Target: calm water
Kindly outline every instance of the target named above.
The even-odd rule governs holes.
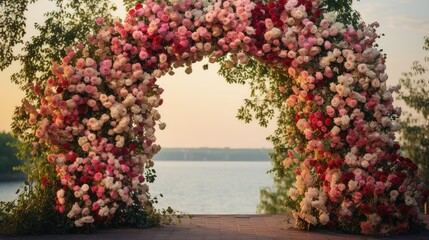
[[[261,187],[272,186],[272,176],[265,173],[271,168],[271,162],[238,162],[216,161],[156,161],[155,166],[157,177],[156,182],[150,185],[150,191],[153,196],[162,193],[164,197],[159,198],[159,204],[155,207],[163,208],[170,206],[177,210],[187,213],[198,214],[198,213],[205,214],[215,213],[220,214],[249,214],[256,213],[256,208],[259,201],[259,191]],[[0,200],[10,200],[16,197],[15,192],[20,183],[13,182],[11,183],[0,183]]]
[[[10,201],[15,199],[16,197],[17,199],[16,191],[22,183],[23,182],[0,182],[0,201]]]

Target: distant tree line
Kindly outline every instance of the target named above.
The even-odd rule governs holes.
[[[219,148],[163,148],[156,156],[155,154],[154,160],[182,160],[197,161],[204,160],[211,161],[209,160],[217,161],[221,160],[230,161],[269,161],[269,149],[241,149]]]

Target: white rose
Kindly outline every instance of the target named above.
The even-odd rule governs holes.
[[[331,130],[331,134],[335,136],[338,135],[341,130],[338,126],[334,126]]]
[[[333,98],[331,101],[331,105],[335,108],[339,106],[340,102],[341,101],[337,98]]]
[[[359,64],[357,69],[358,69],[359,72],[365,74],[368,70],[368,68],[366,64],[362,63],[363,64]]]
[[[387,101],[389,101],[393,99],[392,97],[392,93],[390,92],[385,92],[383,95],[383,99]]]
[[[409,196],[406,196],[405,198],[405,202],[407,206],[414,205],[416,205],[416,200],[413,198]]]
[[[342,119],[340,118],[334,118],[334,123],[339,126],[342,125]]]
[[[291,13],[292,17],[299,20],[303,18],[304,16],[305,18],[305,14],[304,12],[300,10],[295,8],[296,9],[292,9]]]
[[[83,184],[81,188],[83,190],[81,191],[87,192],[89,189],[89,185],[87,184]]]
[[[278,28],[275,27],[270,30],[272,34],[272,38],[274,39],[278,38],[282,35],[282,31]]]
[[[334,23],[336,19],[336,15],[335,12],[330,12],[322,14],[324,15],[324,19],[330,23]]]
[[[65,190],[61,189],[57,191],[57,197],[60,198],[64,197],[64,191]]]
[[[344,86],[340,84],[336,85],[336,90],[335,88],[336,92],[338,92],[340,96],[343,96],[344,88]]]
[[[299,194],[297,189],[293,188],[290,188],[288,192],[289,198],[290,196],[292,200],[296,200],[298,196],[298,194]]]
[[[318,195],[318,189],[316,188],[309,188],[307,193],[308,197],[313,198],[317,197]]]
[[[77,198],[81,198],[83,196],[84,192],[80,189],[79,190],[74,192],[74,196]]]
[[[372,87],[376,88],[380,87],[380,83],[379,79],[373,79],[371,82]]]
[[[354,176],[361,176],[363,171],[361,170],[363,169],[357,168],[354,170],[353,169],[353,173],[356,175]]]
[[[392,123],[389,117],[383,117],[381,121],[381,123],[383,126],[384,127],[388,127],[392,125]]]
[[[330,89],[332,92],[336,92],[336,84],[332,82],[330,84]]]
[[[366,153],[363,157],[364,160],[368,161],[372,161],[373,157],[373,155],[369,153]]]
[[[399,192],[396,190],[392,190],[390,193],[390,199],[391,201],[395,201],[398,196],[399,196]]]
[[[346,154],[345,158],[345,162],[350,165],[355,165],[356,163],[357,158],[356,155],[351,152],[350,152]]]
[[[343,82],[344,86],[348,86],[347,87],[352,85],[354,83],[354,79],[351,77],[347,77],[346,79],[345,77],[344,84]]]
[[[350,190],[350,191],[354,191],[357,187],[358,186],[358,182],[353,180],[351,180],[348,182],[348,186]]]
[[[105,206],[101,208],[98,213],[100,216],[108,216],[110,211],[109,212],[109,208],[106,206]]]
[[[363,168],[367,168],[369,166],[369,162],[365,160],[364,159],[361,163],[361,165]]]
[[[93,223],[94,221],[93,217],[91,216],[86,216],[82,218],[82,221],[85,223]]]
[[[316,217],[312,216],[314,215],[306,214],[304,218],[306,222],[311,223],[309,224],[315,225],[317,224],[317,220]]]
[[[381,218],[378,214],[374,213],[375,214],[370,214],[368,217],[368,223],[369,221],[371,225],[375,226],[379,224],[381,220]]]
[[[74,222],[74,223],[76,227],[82,227],[83,225],[83,221],[80,219],[79,219]]]
[[[326,225],[329,221],[329,215],[327,213],[323,213],[319,216],[319,220],[322,225]]]
[[[111,207],[110,210],[110,214],[113,215],[114,215],[117,209],[116,207]]]
[[[341,118],[342,125],[348,125],[350,122],[350,117],[347,115],[343,115]]]
[[[82,211],[82,215],[86,216],[86,214],[87,216],[90,212],[89,208],[84,208]]]
[[[58,200],[59,204],[63,205],[65,203],[65,199],[62,197],[58,198]]]
[[[305,128],[305,124],[308,122],[304,119],[299,119],[296,125],[297,126],[299,130],[303,131]]]
[[[95,140],[96,136],[95,134],[91,133],[87,136],[89,141],[91,141]]]

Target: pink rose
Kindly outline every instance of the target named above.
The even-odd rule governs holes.
[[[357,103],[358,103],[356,99],[353,99],[348,97],[347,99],[346,97],[346,103],[349,107],[354,108],[356,107]]]
[[[352,195],[353,200],[356,204],[357,203],[361,200],[362,196],[362,193],[360,192],[353,192]]]
[[[337,108],[339,106],[340,102],[340,100],[336,97],[334,97],[331,101],[331,103],[332,107]]]
[[[370,235],[374,233],[375,230],[373,226],[367,221],[365,222],[361,222],[360,226],[361,228],[361,233],[366,235]]]
[[[335,116],[335,109],[331,106],[327,106],[326,109],[328,116],[332,118]]]
[[[100,181],[103,177],[103,175],[99,172],[97,172],[94,176],[94,180],[96,181]]]
[[[186,36],[188,30],[187,29],[185,26],[180,26],[178,29],[178,33],[183,36]]]

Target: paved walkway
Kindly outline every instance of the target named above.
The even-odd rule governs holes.
[[[6,239],[80,239],[101,239],[105,240],[112,239],[172,240],[187,240],[244,239],[248,240],[289,239],[333,240],[342,239],[348,240],[359,239],[407,239],[412,240],[429,239],[429,231],[427,230],[419,234],[397,236],[386,238],[372,238],[360,235],[343,234],[324,230],[310,231],[301,231],[293,229],[293,225],[291,221],[287,221],[287,216],[271,215],[195,215],[190,219],[182,219],[182,222],[157,228],[147,229],[115,229],[103,230],[95,234],[63,235],[30,236],[20,237],[9,237]],[[423,215],[424,222],[429,223],[429,215]]]

